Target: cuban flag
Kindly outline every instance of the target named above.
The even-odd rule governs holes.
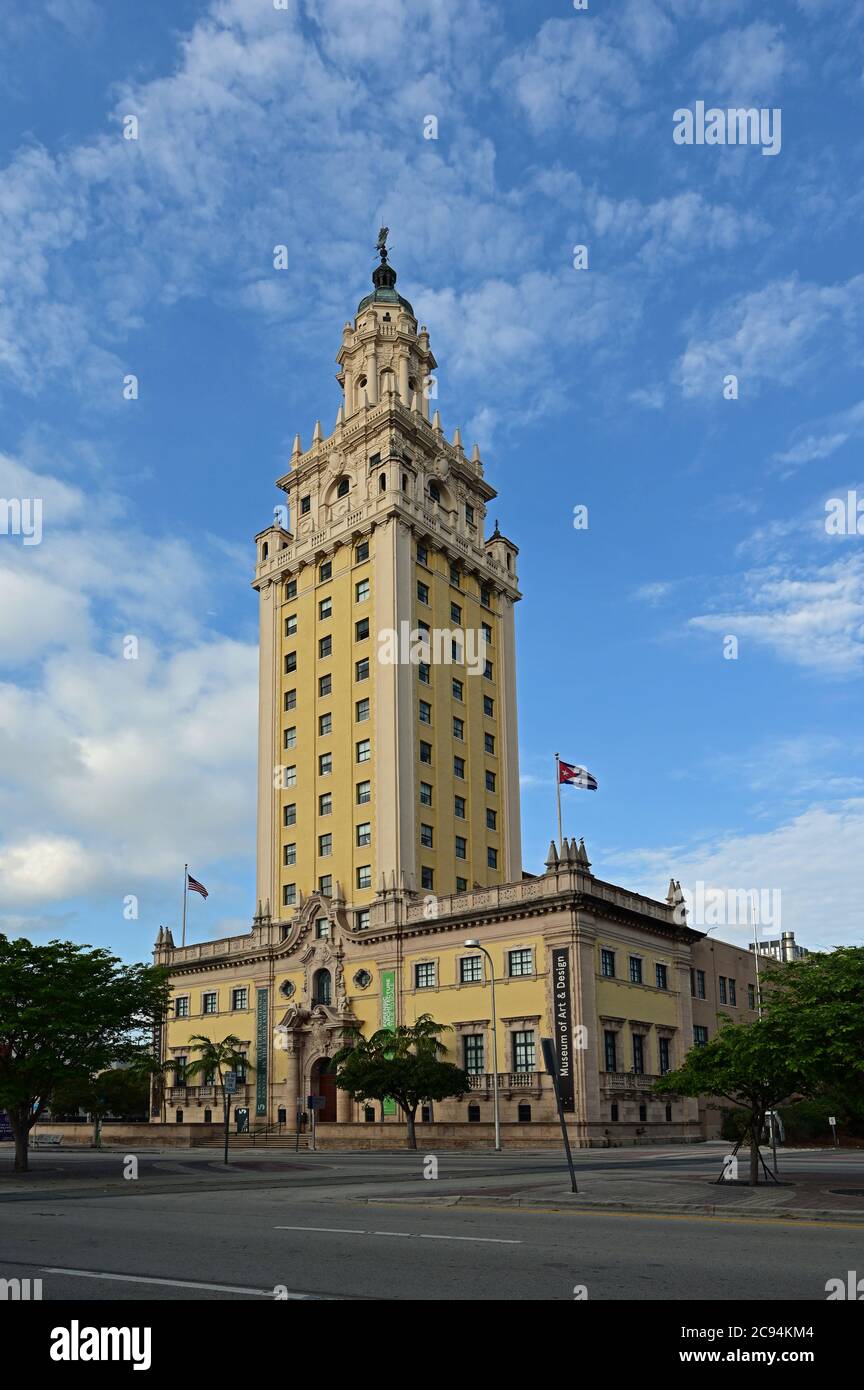
[[[596,779],[586,768],[564,762],[559,760],[559,784],[573,785],[584,789],[593,791],[598,789],[598,784]]]

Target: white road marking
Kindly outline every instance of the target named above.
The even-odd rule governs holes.
[[[325,1233],[366,1234],[364,1235],[441,1240],[449,1240],[478,1243],[522,1244],[520,1239],[474,1237],[461,1235],[373,1230],[369,1231],[355,1228],[329,1228],[279,1225],[273,1229]]]
[[[129,1275],[74,1269],[43,1267],[45,1273],[104,1280],[136,1283],[243,1294],[265,1297],[274,1299],[274,1289],[265,1289],[153,1277]],[[288,1292],[282,1296],[290,1300],[306,1300],[314,1297],[308,1294]]]

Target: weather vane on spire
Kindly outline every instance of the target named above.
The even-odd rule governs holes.
[[[382,262],[386,262],[388,253],[388,249],[386,243],[389,232],[389,227],[382,226],[379,231],[377,245],[377,251],[379,252]]]

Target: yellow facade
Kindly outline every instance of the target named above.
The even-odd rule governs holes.
[[[446,441],[437,412],[430,418],[435,358],[384,257],[338,351],[341,404],[330,436],[316,425],[308,450],[297,437],[274,524],[256,538],[260,626],[257,910],[250,933],[178,949],[161,929],[155,959],[171,968],[174,1001],[160,1040],[169,1075],[153,1119],[205,1120],[221,1099],[210,1079],[183,1082],[193,1035],[237,1036],[249,1063],[234,1102],[254,1126],[294,1125],[312,1095],[325,1101],[324,1120],[345,1124],[392,1118],[333,1091],[331,1060],[351,1028],[366,1032],[430,1014],[444,1026],[448,1056],[472,1075],[469,1095],[436,1106],[427,1118],[470,1123],[490,1119],[497,1088],[505,1124],[548,1123],[555,1115],[540,1039],[566,1034],[571,1061],[573,1142],[589,1144],[699,1135],[696,1103],[653,1099],[652,1079],[680,1062],[694,1038],[693,968],[707,949],[702,935],[683,925],[674,884],[662,904],[596,879],[582,844],[553,845],[543,874],[522,874],[515,663],[516,548],[497,528],[484,540],[487,504],[494,496],[476,449],[466,457],[459,434]],[[487,959],[465,939],[477,939],[493,959],[498,1047],[493,1056],[492,980]],[[735,963],[745,998],[746,959]]]

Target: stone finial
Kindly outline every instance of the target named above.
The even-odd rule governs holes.
[[[344,424],[344,406],[340,403],[336,416],[335,427],[338,430]]]
[[[442,433],[442,428],[440,414],[440,412],[437,408],[434,413],[432,425],[433,429],[438,433]]]
[[[480,463],[480,454],[478,442],[475,442],[472,447],[471,460],[475,463]]]
[[[419,413],[419,402],[418,393],[414,391],[411,398],[410,408],[413,413]]]
[[[300,433],[295,434],[292,452],[292,458],[299,457],[302,452],[302,447]]]
[[[461,451],[462,447],[461,430],[459,426],[455,428],[453,440],[453,446]]]
[[[323,437],[320,420],[316,420],[315,426],[313,431],[312,440],[313,445],[321,442]]]
[[[548,871],[554,870],[557,866],[559,861],[556,846],[553,839],[550,843],[550,845],[545,866]]]
[[[580,838],[577,854],[579,861],[587,871],[591,866],[591,862],[588,857],[587,852],[583,838]]]
[[[164,927],[160,924],[155,943],[157,948],[163,945],[165,936]]]
[[[175,945],[172,932],[170,928],[165,929],[164,942],[165,947],[172,950],[175,949]]]

